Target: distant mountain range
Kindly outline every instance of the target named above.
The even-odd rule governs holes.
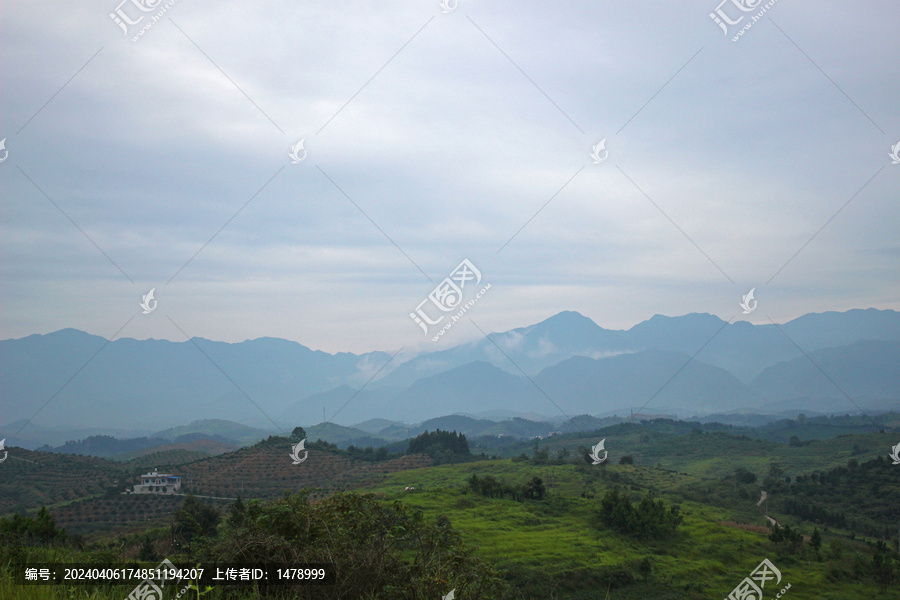
[[[582,414],[605,416],[639,411],[683,416],[736,412],[779,413],[789,410],[849,413],[888,410],[900,405],[900,313],[891,310],[859,309],[840,313],[809,314],[781,325],[753,325],[747,322],[728,323],[712,315],[656,316],[627,330],[607,330],[577,312],[563,312],[531,326],[489,335],[489,339],[419,355],[398,366],[391,364],[371,383],[364,385],[391,358],[384,352],[327,354],[284,339],[264,338],[231,344],[196,338],[186,342],[103,338],[72,329],[0,342],[0,438],[9,437],[9,446],[26,440],[54,445],[62,443],[52,432],[81,430],[92,435],[128,430],[132,437],[152,436],[154,431],[208,418],[246,424],[248,440],[264,432],[279,433],[322,421],[322,408],[332,424],[370,423],[351,434],[363,440],[379,422],[411,424],[450,414],[545,417],[559,419]],[[224,433],[223,439],[244,442]]]

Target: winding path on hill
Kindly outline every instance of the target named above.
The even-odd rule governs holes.
[[[766,500],[768,496],[767,491],[761,490],[761,499],[756,503],[757,507],[760,507],[765,500]],[[773,518],[765,514],[765,518],[769,521],[772,526],[776,526],[781,527],[780,523],[779,523]]]
[[[761,495],[760,500],[756,503],[757,507],[761,506],[763,502],[767,499],[768,495],[766,491],[762,490],[761,491]]]

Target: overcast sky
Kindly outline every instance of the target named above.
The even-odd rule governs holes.
[[[729,1],[720,8],[730,19],[745,16],[726,36],[710,17],[717,1],[461,1],[445,14],[437,0],[219,3],[183,0],[142,13],[139,0],[54,3],[8,0],[0,7],[0,135],[8,155],[0,166],[0,339],[73,327],[106,337],[185,339],[185,335],[233,342],[265,336],[284,337],[324,351],[434,350],[482,335],[470,321],[461,322],[435,343],[408,316],[464,258],[476,265],[491,288],[467,313],[485,333],[529,325],[564,310],[577,310],[606,328],[627,328],[652,316],[704,312],[758,323],[783,322],[806,313],[869,307],[900,309],[900,164],[891,164],[890,149],[900,141],[900,77],[896,34],[900,5],[893,0],[862,3],[777,1],[736,43],[730,39],[752,16]],[[737,303],[753,287],[759,308],[745,317]],[[144,19],[124,32],[109,15],[117,9],[131,20]],[[138,304],[152,287],[158,306],[145,316]],[[306,158],[294,165],[288,152],[303,137]],[[591,148],[605,138],[606,159],[594,165]],[[135,42],[131,38],[161,10],[164,14]]]

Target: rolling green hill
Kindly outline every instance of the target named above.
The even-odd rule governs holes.
[[[743,500],[731,484],[658,468],[623,465],[598,466],[569,464],[540,466],[509,461],[483,461],[461,465],[447,465],[393,474],[371,490],[389,502],[399,500],[421,511],[426,518],[446,519],[463,532],[464,540],[478,548],[479,555],[502,568],[510,579],[531,593],[528,598],[595,598],[598,583],[604,589],[612,581],[611,598],[657,599],[724,597],[767,556],[780,569],[794,599],[871,599],[878,589],[872,584],[856,584],[848,566],[848,558],[870,550],[867,544],[838,530],[825,535],[828,552],[782,555],[776,544],[770,541],[763,512],[755,506],[756,496]],[[614,486],[621,486],[636,499],[648,491],[680,507],[685,522],[675,539],[645,544],[593,525],[600,496]],[[548,486],[549,501],[534,502],[484,497],[467,490],[466,483],[472,475],[489,476],[519,486],[538,474]],[[796,521],[805,535],[811,535],[814,524]],[[889,485],[900,492],[900,472]],[[776,514],[780,521],[790,521],[789,517]],[[404,491],[407,486],[415,486],[415,491]]]
[[[88,534],[89,548],[120,547],[123,557],[135,558],[149,535],[160,555],[180,556],[169,526],[184,497],[122,494],[118,492],[150,465],[184,476],[184,489],[225,515],[238,495],[260,507],[274,506],[277,498],[306,489],[315,504],[344,491],[370,494],[385,510],[403,506],[424,522],[452,528],[475,557],[498,570],[514,599],[590,600],[608,595],[610,600],[698,600],[726,596],[765,558],[782,571],[782,586],[791,583],[785,598],[817,600],[891,599],[891,583],[881,596],[877,565],[887,564],[900,582],[900,555],[886,548],[897,548],[897,524],[900,520],[900,469],[885,457],[900,440],[896,414],[876,417],[879,432],[856,417],[775,422],[757,429],[663,419],[620,423],[585,433],[564,433],[529,441],[515,439],[487,454],[502,454],[509,458],[459,458],[467,462],[437,465],[426,455],[383,456],[376,460],[361,460],[333,445],[309,442],[305,461],[294,465],[289,455],[292,441],[275,437],[217,456],[199,456],[180,449],[118,463],[105,459],[14,450],[19,461],[3,474],[1,491],[15,493],[3,512],[47,506],[56,521],[74,533]],[[602,508],[614,489],[635,506],[656,502],[684,519],[666,537],[639,535],[610,526],[609,518],[627,518]],[[595,466],[584,459],[585,450],[605,438],[606,462]],[[781,540],[772,539],[767,513],[790,536]],[[89,550],[60,549],[72,562]],[[0,573],[0,598],[10,589]],[[828,439],[806,439],[821,431],[833,436]],[[765,504],[758,506],[763,489],[769,494]],[[767,600],[777,592],[766,587]],[[779,442],[791,431],[790,443]],[[217,590],[208,599],[223,597]]]

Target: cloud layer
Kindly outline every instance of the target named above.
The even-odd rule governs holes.
[[[777,4],[735,44],[709,18],[715,3],[487,2],[462,0],[446,15],[435,2],[277,2],[223,6],[180,0],[135,43],[110,18],[116,2],[71,3],[60,9],[16,0],[4,4],[0,131],[10,155],[0,166],[2,338],[74,327],[100,335],[183,340],[185,335],[228,341],[276,335],[331,352],[436,348],[407,315],[465,257],[478,266],[492,287],[470,316],[486,332],[530,324],[562,310],[579,310],[605,327],[626,328],[655,314],[712,313],[726,319],[740,316],[740,296],[755,286],[760,309],[750,316],[755,322],[785,321],[804,313],[858,307],[898,308],[898,166],[887,155],[900,138],[899,88],[893,39],[900,8],[895,2]],[[438,342],[444,346],[482,335],[470,324],[455,327]],[[153,287],[160,309],[143,316],[136,304]],[[588,153],[604,137],[610,158],[595,165]],[[302,137],[309,156],[293,165],[287,152]],[[120,10],[150,19],[129,1]]]

